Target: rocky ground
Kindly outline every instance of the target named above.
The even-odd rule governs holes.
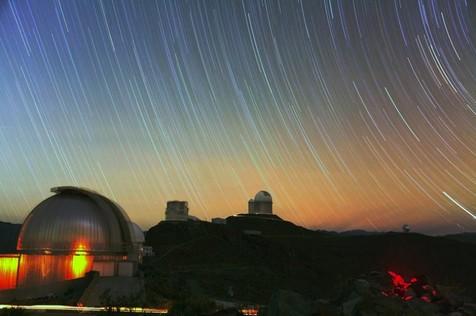
[[[460,293],[457,289],[453,288],[422,283],[417,280],[413,282],[409,279],[404,281],[407,287],[398,284],[392,276],[379,272],[374,272],[349,281],[347,286],[343,288],[340,296],[334,300],[319,300],[311,301],[296,293],[282,290],[274,293],[263,315],[270,316],[375,316],[381,315],[394,316],[476,316],[476,302]]]
[[[153,248],[156,256],[146,257],[142,266],[146,291],[146,306],[175,306],[176,315],[238,315],[238,307],[247,304],[265,306],[259,316],[328,315],[391,315],[433,315],[476,316],[476,245],[473,234],[463,234],[444,237],[434,237],[411,233],[390,233],[368,234],[353,232],[343,234],[308,230],[284,221],[267,221],[251,218],[238,218],[221,225],[202,222],[188,222],[180,223],[162,222],[148,230],[145,243]],[[16,233],[20,227],[0,222],[0,240],[10,240],[9,244],[2,243],[3,251],[10,251],[15,248]],[[220,301],[236,303],[236,307],[225,310],[212,304]],[[406,275],[402,279],[389,275],[388,270]],[[3,239],[2,234],[11,229],[8,239]],[[246,234],[249,230],[261,232],[253,235]]]

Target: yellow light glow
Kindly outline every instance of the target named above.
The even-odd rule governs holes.
[[[18,265],[18,261],[19,261],[18,257],[0,257],[0,289],[8,289],[16,287],[16,278]]]
[[[88,258],[83,254],[75,254],[74,256],[73,254],[72,265],[72,274],[73,278],[78,278],[83,277],[86,272],[86,271],[88,264]]]
[[[0,304],[0,310],[5,309],[15,308],[19,308],[27,310],[33,310],[45,312],[46,311],[62,311],[69,312],[67,311],[76,312],[103,312],[107,311],[105,307],[74,306],[60,305],[14,305]],[[121,312],[133,313],[148,314],[168,314],[168,308],[153,308],[131,307],[118,307]]]
[[[91,258],[87,256],[88,252],[88,248],[84,242],[78,241],[74,247],[75,251],[71,263],[72,278],[80,278],[84,276],[87,270],[90,265]]]

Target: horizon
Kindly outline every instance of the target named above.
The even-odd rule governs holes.
[[[476,1],[378,2],[376,6],[364,1],[229,2],[211,1],[138,2],[129,1],[0,1],[0,180],[0,217],[4,222],[21,223],[34,206],[50,195],[49,188],[63,184],[92,188],[120,204],[134,222],[147,229],[164,219],[166,200],[188,200],[191,213],[203,220],[245,212],[248,200],[261,190],[268,190],[274,198],[275,214],[301,227],[333,231],[400,231],[403,224],[409,224],[413,232],[436,235],[476,231]]]
[[[442,236],[456,234],[476,233],[476,231],[455,231],[439,232],[419,230],[420,227],[413,227],[409,225],[409,231],[403,231],[403,226],[408,224],[403,224],[399,229],[379,230],[373,230],[360,227],[354,227],[350,229],[343,229],[335,228],[335,229],[323,227],[316,227],[301,225],[294,223],[286,218],[282,218],[283,220],[312,231],[319,231],[333,233],[362,232],[375,234],[398,233],[409,233],[420,234],[430,236]],[[145,232],[156,226],[161,222],[166,221],[165,216],[162,216],[157,223],[145,227],[141,225],[138,226]],[[30,211],[25,216],[25,218],[19,222],[10,222],[0,219],[0,223],[18,225],[23,225],[23,223]],[[246,214],[249,210],[244,210],[231,213],[223,217],[224,219],[241,214]],[[198,218],[199,221],[204,222],[211,223],[212,218]],[[101,192],[83,187],[79,187],[80,189],[84,189],[101,194]],[[57,187],[53,187],[50,191],[52,197],[54,194],[52,189]],[[178,201],[176,200],[169,200],[165,202],[174,201]],[[274,215],[279,215],[274,211]],[[40,201],[35,205],[38,205],[41,201]],[[193,212],[189,215],[193,216]],[[70,186],[62,186],[65,187],[72,187]],[[163,212],[165,213],[165,206]]]
[[[306,227],[290,222],[297,226],[302,227],[311,231],[331,233],[336,233],[340,234],[343,233],[356,232],[360,232],[374,234],[400,233],[408,234],[418,234],[436,237],[457,234],[476,234],[476,231],[460,231],[441,233],[435,233],[413,230],[411,226],[408,232],[402,231],[403,227],[400,227],[400,230],[386,230],[382,231],[363,229],[358,227],[348,230],[336,230],[328,229],[320,227]],[[137,225],[145,232],[146,232],[157,225],[161,222],[168,222],[164,219],[161,219],[160,221],[146,228],[140,225]],[[10,222],[0,219],[0,223],[6,224],[17,225],[22,225],[24,221],[16,222]],[[200,222],[212,223],[207,219],[199,219]],[[226,219],[227,217],[234,216],[241,213],[234,213],[224,217]],[[281,218],[285,221],[291,222],[286,219]],[[248,211],[243,211],[244,214]],[[279,215],[280,214],[274,214]]]

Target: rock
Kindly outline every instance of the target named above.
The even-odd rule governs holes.
[[[355,306],[362,301],[362,298],[360,297],[355,297],[342,304],[342,315],[345,316],[350,316],[354,315],[355,311]]]
[[[425,276],[419,276],[407,280],[398,275],[401,283],[399,288],[394,285],[389,275],[378,272],[372,272],[357,279],[350,280],[342,284],[340,294],[336,300],[329,301],[321,300],[315,301],[313,305],[313,316],[335,315],[344,316],[378,316],[382,315],[429,316],[476,316],[476,304],[471,304],[471,300],[464,296],[464,292],[461,288],[437,286],[430,284]]]
[[[408,308],[408,315],[423,316],[431,316],[440,315],[440,308],[438,305],[429,303],[416,299],[413,300],[405,303]]]
[[[312,310],[312,315],[315,316],[341,316],[341,314],[340,309],[336,306],[338,305],[331,303],[329,300],[319,299],[313,303]]]
[[[417,295],[416,294],[413,288],[409,287],[411,288],[408,288],[405,292],[403,296],[404,298],[409,297],[413,298],[412,299],[416,298]]]
[[[463,315],[468,316],[472,316],[476,315],[476,304],[466,303],[464,305],[459,308],[458,307],[458,311],[463,313]]]
[[[388,315],[404,315],[404,303],[400,299],[388,297],[374,296],[364,298],[355,306],[353,315],[369,316]]]
[[[445,298],[451,306],[455,307],[459,307],[463,305],[465,300],[462,294],[457,288],[453,287],[449,287],[441,286],[439,285],[437,288],[441,296]]]
[[[370,294],[370,283],[367,281],[363,279],[356,279],[354,282],[354,291],[358,294],[362,296]]]
[[[219,311],[218,311],[214,313],[209,315],[210,316],[238,316],[242,315],[239,311],[233,308],[228,308],[230,309],[226,309]]]
[[[299,294],[291,291],[279,290],[273,294],[271,298],[268,306],[266,316],[312,316],[312,306],[311,302],[307,300]]]
[[[368,280],[371,285],[372,288],[381,289],[387,289],[392,287],[392,282],[387,273],[380,272],[376,271],[372,271],[366,276],[366,280]]]

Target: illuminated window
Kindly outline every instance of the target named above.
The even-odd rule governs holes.
[[[10,257],[0,257],[0,290],[7,289],[15,288],[16,286],[17,271],[18,267],[19,258],[12,256]]]

